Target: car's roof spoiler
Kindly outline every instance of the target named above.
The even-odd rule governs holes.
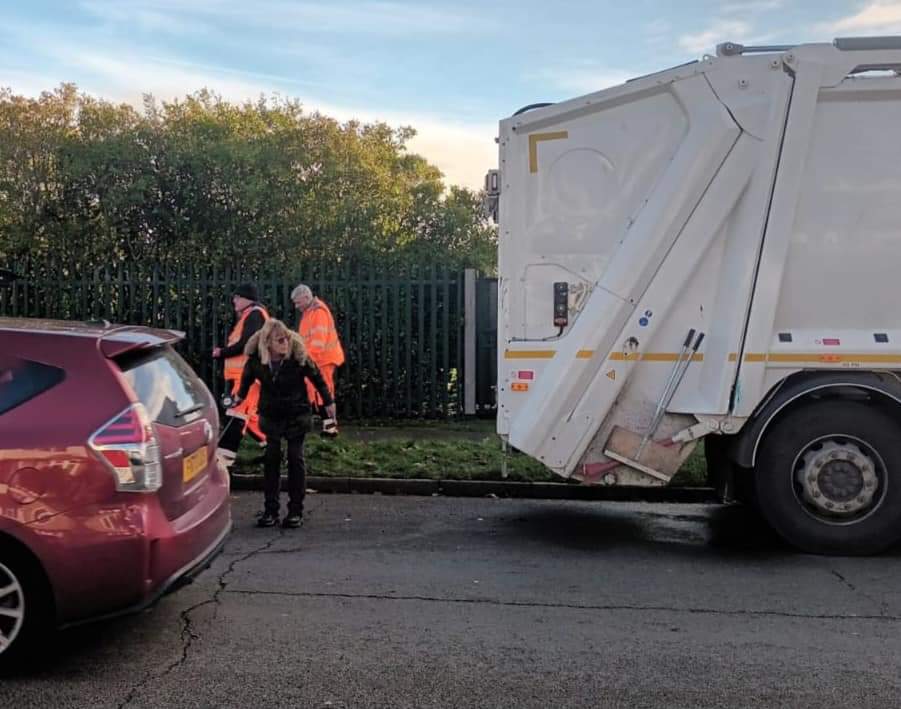
[[[167,344],[174,344],[185,337],[185,333],[174,330],[167,330],[136,326],[111,326],[108,332],[104,332],[98,340],[98,348],[106,358],[114,358],[135,350],[155,347]]]

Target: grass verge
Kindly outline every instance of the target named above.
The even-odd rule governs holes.
[[[502,480],[504,457],[499,438],[482,424],[455,431],[442,424],[428,426],[382,429],[379,436],[369,427],[346,428],[338,439],[326,440],[316,435],[308,436],[305,451],[309,474],[328,477],[372,477],[410,479],[474,480]],[[508,451],[506,458],[507,480],[517,482],[562,482],[561,478],[537,461],[517,451]],[[701,486],[706,484],[706,467],[702,447],[699,445],[670,484],[676,486]],[[245,440],[233,470],[243,474],[261,473],[260,449],[254,442]]]

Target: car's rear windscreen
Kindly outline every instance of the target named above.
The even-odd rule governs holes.
[[[170,347],[164,346],[129,355],[116,360],[125,377],[146,409],[152,420],[164,425],[178,427],[189,421],[192,415],[210,405],[210,399],[206,388],[185,360]]]

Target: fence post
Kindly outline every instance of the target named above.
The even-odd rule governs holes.
[[[477,273],[475,269],[465,269],[464,274],[464,365],[463,369],[464,379],[464,407],[463,411],[465,415],[476,415],[476,319],[477,315],[476,278]]]

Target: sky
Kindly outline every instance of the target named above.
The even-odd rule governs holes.
[[[830,41],[837,36],[901,34],[901,0],[582,0],[175,0],[0,0],[0,86],[33,96],[69,81],[93,96],[140,105],[144,93],[166,101],[206,87],[229,100],[240,101],[276,94],[300,100],[308,111],[316,110],[339,119],[382,120],[396,126],[410,125],[419,131],[409,147],[443,170],[447,183],[477,188],[497,161],[497,122],[525,104],[575,97],[711,53],[721,40],[761,44]]]

